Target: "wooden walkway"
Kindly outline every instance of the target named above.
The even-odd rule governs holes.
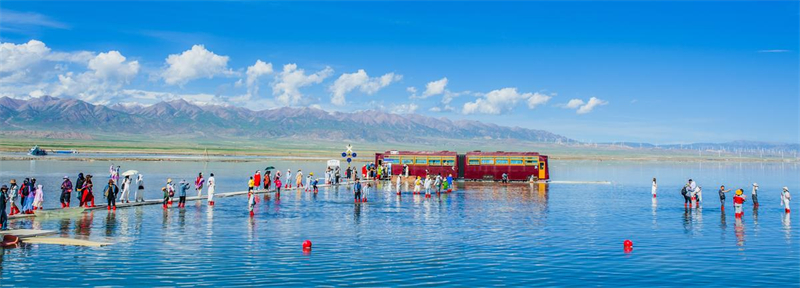
[[[116,206],[118,209],[123,208],[150,205],[159,205],[163,203],[163,199],[152,199],[141,202],[122,203],[117,202]],[[105,204],[105,199],[96,197],[95,200],[96,207],[85,208],[86,211],[99,210],[107,210],[107,204]],[[247,195],[248,191],[236,191],[238,192],[215,193],[214,198],[220,198]],[[37,214],[44,214],[42,213],[38,213],[36,214],[20,214],[9,216],[9,220],[29,218],[37,217]],[[187,196],[186,202],[201,201],[207,200],[208,196],[206,194],[201,196]],[[262,190],[256,190],[255,194],[275,194],[275,189],[266,190],[260,189]],[[60,208],[54,208],[52,209],[39,210],[44,213],[64,210]],[[283,188],[281,192],[296,191],[299,189],[295,187],[293,188]],[[354,182],[347,182],[338,185],[346,187],[352,184]],[[333,186],[332,184],[325,184],[317,186],[321,188]],[[173,197],[173,205],[177,201],[178,197]],[[362,183],[373,180],[361,180]],[[103,204],[97,202],[98,200],[103,202]]]

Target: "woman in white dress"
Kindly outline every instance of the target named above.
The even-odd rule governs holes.
[[[214,201],[215,185],[215,178],[213,173],[210,173],[210,177],[209,177],[207,182],[208,184],[208,204],[212,206],[214,205]]]

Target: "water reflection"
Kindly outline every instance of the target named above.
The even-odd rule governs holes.
[[[111,211],[108,211],[105,220],[105,234],[108,238],[114,235],[116,230],[117,222],[116,217],[116,213]]]
[[[791,216],[790,218],[791,213],[783,213],[781,220],[785,237],[788,243],[791,243]]]
[[[76,221],[75,235],[85,236],[87,239],[91,234],[91,229],[93,224],[94,218],[94,211],[90,211],[83,213],[79,221]]]
[[[737,216],[736,218],[735,216],[735,233],[737,240],[737,246],[743,246],[745,242],[745,231],[744,222],[741,216]]]

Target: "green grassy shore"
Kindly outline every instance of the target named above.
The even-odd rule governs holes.
[[[64,159],[74,160],[82,158],[80,153],[120,154],[140,154],[135,159],[148,160],[143,154],[153,155],[154,160],[164,160],[163,155],[202,156],[239,156],[306,157],[338,159],[348,143],[352,144],[355,151],[361,155],[360,160],[371,159],[375,153],[390,150],[448,150],[462,153],[475,150],[490,151],[535,151],[549,156],[555,160],[641,161],[734,161],[799,162],[798,158],[762,157],[755,155],[735,155],[731,153],[718,153],[709,151],[683,150],[644,149],[606,145],[565,145],[550,143],[539,143],[508,140],[452,140],[430,139],[420,143],[386,143],[331,141],[309,139],[247,140],[224,139],[212,141],[208,140],[182,139],[178,137],[154,139],[130,136],[132,137],[105,137],[88,140],[62,139],[26,139],[3,137],[0,141],[0,152],[26,152],[35,144],[46,150],[77,150],[79,154]],[[0,156],[0,159],[24,159],[30,156],[8,154]]]

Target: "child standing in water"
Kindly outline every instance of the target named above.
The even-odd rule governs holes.
[[[284,188],[291,188],[291,183],[290,183],[292,179],[291,176],[292,178],[291,170],[289,169],[287,169],[286,178],[286,183],[284,184]]]
[[[255,183],[253,177],[251,176],[248,182],[248,193],[253,193]]]
[[[283,184],[281,180],[280,179],[280,173],[278,172],[275,177],[275,181],[276,193],[276,198],[280,198],[280,194],[282,185]]]
[[[295,181],[296,187],[299,192],[302,187],[303,189],[303,174],[301,169],[298,169]]]
[[[415,181],[414,182],[414,187],[413,194],[420,194],[422,181],[420,176],[417,176]]]
[[[655,176],[652,181],[652,186],[651,191],[653,199],[654,198],[656,198],[657,190],[657,182]]]
[[[453,185],[453,178],[452,174],[449,174],[447,178],[448,187],[447,191],[448,193],[451,192],[454,186]]]
[[[168,204],[171,206],[173,203],[173,199],[175,194],[175,190],[174,185],[171,178],[168,178],[166,186],[168,193],[169,198],[168,200]]]
[[[248,193],[248,207],[249,213],[251,217],[254,216],[254,208],[257,202],[257,198],[255,194],[255,193],[250,192],[252,193]]]

